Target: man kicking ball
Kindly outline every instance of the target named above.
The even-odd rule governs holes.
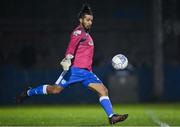
[[[35,88],[28,88],[21,93],[16,99],[17,103],[21,102],[29,97],[36,95],[53,94],[57,94],[61,93],[62,90],[67,87],[74,83],[81,82],[82,85],[94,91],[98,94],[100,103],[106,113],[109,120],[110,124],[113,124],[126,120],[128,116],[128,114],[118,115],[120,114],[115,114],[113,111],[111,102],[108,96],[108,91],[107,89],[102,82],[92,71],[92,66],[94,51],[94,43],[89,33],[89,31],[92,25],[93,21],[93,16],[92,12],[90,8],[87,4],[84,4],[79,14],[79,25],[73,30],[68,47],[65,54],[65,58],[62,60],[60,64],[61,64],[64,71],[64,76],[60,75],[60,76],[55,83],[55,85],[44,84],[39,86]]]

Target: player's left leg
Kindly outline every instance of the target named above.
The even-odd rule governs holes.
[[[95,91],[99,96],[100,97],[99,100],[100,103],[107,115],[109,119],[110,124],[114,124],[118,122],[124,121],[126,118],[127,120],[128,114],[121,115],[115,114],[113,112],[112,105],[110,100],[108,96],[108,91],[106,87],[101,83],[90,83],[88,86],[91,90]]]
[[[20,103],[24,101],[26,99],[32,96],[52,94],[59,94],[64,88],[64,87],[60,85],[60,83],[63,79],[65,75],[68,72],[64,73],[62,72],[57,80],[54,85],[46,84],[41,84],[36,87],[33,88],[29,87],[25,88],[16,98],[16,103]],[[64,86],[66,86],[65,84]]]
[[[55,83],[54,85],[46,84],[41,84],[36,87],[32,88],[27,88],[23,90],[25,91],[23,91],[16,97],[16,101],[17,103],[21,103],[23,101],[27,98],[33,96],[42,95],[57,94],[61,93],[62,90],[67,87],[74,83],[79,82],[81,82],[83,80],[84,74],[83,76],[84,72],[82,75],[82,70],[77,68],[71,67],[62,77],[62,72],[59,77]]]

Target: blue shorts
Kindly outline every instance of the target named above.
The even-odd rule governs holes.
[[[68,87],[69,86],[74,83],[78,83],[79,82],[83,84],[83,86],[88,87],[89,84],[92,83],[102,83],[102,81],[92,72],[88,71],[88,70],[75,67],[71,67],[63,77],[60,76],[57,80],[55,84],[60,86],[64,88]]]

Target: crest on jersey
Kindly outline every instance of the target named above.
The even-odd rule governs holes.
[[[77,30],[73,32],[73,35],[77,36],[81,34],[81,30]]]
[[[91,39],[89,42],[89,45],[94,45],[93,41]]]

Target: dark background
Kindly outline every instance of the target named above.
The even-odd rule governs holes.
[[[88,2],[91,6],[94,16],[94,21],[91,33],[95,44],[94,71],[109,89],[109,93],[114,103],[120,103],[155,102],[180,102],[180,35],[180,27],[179,23],[180,17],[180,2],[177,0],[105,0],[92,0]],[[56,81],[62,70],[59,64],[63,57],[68,44],[71,31],[78,25],[77,15],[81,8],[83,1],[79,0],[74,1],[66,0],[26,0],[28,1],[20,0],[6,0],[0,1],[0,104],[14,104],[14,98],[24,87],[41,85],[45,83],[53,84]],[[59,95],[51,95],[47,97],[42,96],[33,98],[24,103],[96,103],[98,100],[97,96],[90,91],[77,84],[66,90]],[[111,58],[115,55],[121,53],[126,55],[129,61],[129,67],[122,71],[115,71],[111,66]]]

